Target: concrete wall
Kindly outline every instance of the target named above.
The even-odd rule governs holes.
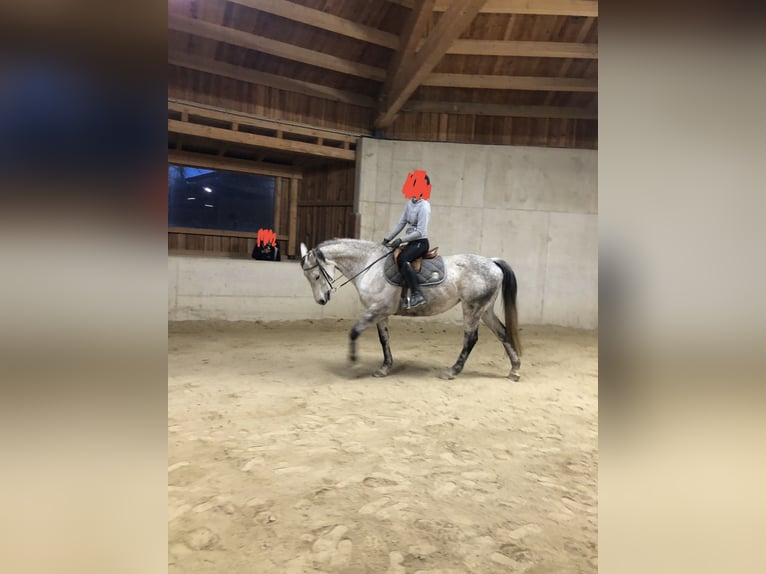
[[[204,320],[213,319],[234,321],[318,319],[325,318],[351,318],[357,316],[361,308],[355,289],[349,285],[334,293],[330,302],[323,307],[314,301],[311,289],[301,270],[297,261],[270,262],[252,260],[179,256],[168,256],[168,298],[169,320]]]
[[[430,238],[443,254],[471,252],[505,259],[514,267],[519,283],[519,305],[522,324],[553,324],[586,328],[597,327],[597,152],[585,150],[388,141],[365,138],[361,143],[357,202],[361,215],[361,237],[379,242],[398,220],[405,202],[400,190],[408,171],[425,168],[433,182]],[[169,320],[289,320],[357,317],[362,310],[355,290],[349,285],[336,292],[325,307],[315,303],[309,286],[296,261],[271,262],[169,255],[168,300]],[[437,321],[460,321],[460,309],[432,318]]]
[[[520,319],[522,324],[551,324],[588,328],[597,327],[597,151],[588,150],[392,141],[366,138],[361,141],[357,207],[361,213],[361,238],[380,241],[398,221],[405,203],[400,189],[409,171],[423,168],[429,175],[433,186],[431,199],[432,211],[429,233],[431,246],[438,245],[442,254],[471,252],[504,259],[514,268],[519,284]],[[454,310],[442,318],[459,321],[460,311]]]

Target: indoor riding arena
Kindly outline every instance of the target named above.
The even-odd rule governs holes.
[[[169,3],[168,168],[168,561],[170,573],[353,574],[595,573],[597,569],[598,380],[597,163],[597,2],[589,0],[200,0]],[[458,304],[442,314],[428,315],[440,285],[420,287],[427,304],[387,319],[392,363],[385,376],[372,376],[384,364],[384,336],[373,321],[356,339],[356,361],[349,360],[351,337],[371,312],[359,289],[385,262],[370,255],[356,277],[348,276],[319,246],[335,237],[367,240],[376,254],[414,200],[405,197],[410,173],[428,174],[430,216],[425,223],[428,241],[445,258],[445,283],[464,275]],[[515,282],[503,280],[489,302],[503,325],[500,334],[482,322],[472,351],[460,308],[486,279],[449,259],[461,253],[499,259],[510,265]],[[503,302],[514,291],[520,344],[514,344]],[[381,280],[378,292],[398,305],[399,289]],[[518,381],[511,377],[510,347],[521,352]],[[444,373],[465,358],[463,369],[450,379]],[[409,219],[398,237],[409,235]]]

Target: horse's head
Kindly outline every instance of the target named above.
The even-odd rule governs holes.
[[[309,249],[301,242],[301,266],[305,276],[309,282],[311,286],[315,300],[319,304],[324,305],[330,300],[332,289],[332,279],[334,272],[334,265],[326,260],[322,252],[318,249],[307,250]]]

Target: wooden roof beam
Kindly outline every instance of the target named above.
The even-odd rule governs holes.
[[[385,81],[381,89],[379,100],[380,107],[384,107],[388,100],[394,85],[395,80],[403,62],[412,59],[419,45],[420,41],[431,18],[433,5],[435,0],[419,0],[411,12],[402,29],[399,39],[399,48],[390,61]]]
[[[281,0],[229,0],[235,3],[341,35],[394,50],[398,50],[400,40],[398,36],[387,32],[292,2]],[[597,45],[558,42],[489,41],[473,40],[456,40],[448,50],[447,54],[529,57],[577,58],[597,59]],[[422,9],[422,4],[419,4],[427,22],[433,6]],[[412,38],[412,32],[401,34],[406,38]],[[419,41],[423,31],[415,40]],[[432,0],[430,4],[434,4],[437,0]]]
[[[216,155],[168,150],[168,163],[193,166],[205,168],[258,174],[279,177],[293,177],[302,178],[302,171],[298,169],[255,161],[221,157]]]
[[[484,56],[519,57],[558,58],[593,59],[598,59],[598,45],[572,42],[507,41],[501,40],[469,40],[461,39],[455,41],[451,47],[447,50],[446,54]]]
[[[260,11],[295,21],[341,35],[395,50],[399,47],[399,39],[396,35],[324,12],[295,3],[283,0],[229,0],[233,3],[256,9]]]
[[[168,56],[168,63],[173,65],[192,70],[208,73],[219,76],[296,93],[369,108],[375,107],[375,101],[370,97],[325,86],[274,74],[266,73],[220,61],[195,57],[179,52],[171,52]]]
[[[410,100],[403,106],[402,111],[409,112],[440,113],[463,115],[540,118],[580,119],[593,120],[597,119],[597,111],[593,109],[569,107],[521,105],[489,104],[469,102],[448,102],[414,101]]]
[[[486,4],[481,8],[480,13],[517,14],[551,15],[598,17],[598,0],[487,0]],[[436,0],[434,11],[443,12],[448,10],[451,0]],[[415,0],[388,0],[394,3],[409,7],[413,6]]]
[[[242,31],[201,20],[172,14],[168,14],[168,25],[170,29],[272,55],[338,72],[381,82],[385,79],[386,73],[383,69],[359,63],[316,51],[273,40]]]
[[[437,73],[429,75],[421,84],[427,86],[466,88],[509,90],[584,92],[598,92],[597,81],[593,79],[550,77],[524,76],[478,75]]]
[[[588,36],[592,28],[596,23],[596,19],[591,17],[592,18],[586,18],[576,38],[576,42],[583,42]],[[567,75],[571,67],[574,63],[572,59],[567,59],[561,67],[558,75],[563,77]],[[554,93],[549,93],[546,98],[544,104],[547,105],[551,104],[555,95]]]
[[[456,0],[441,17],[421,48],[414,57],[404,60],[391,81],[391,88],[389,92],[384,91],[379,114],[375,122],[375,126],[381,128],[391,124],[399,110],[409,97],[444,56],[445,52],[472,21],[486,0]],[[418,42],[414,34],[402,39],[401,44]],[[430,6],[434,3],[429,0],[420,5],[419,17],[423,11],[423,5]],[[407,52],[402,53],[407,56]]]

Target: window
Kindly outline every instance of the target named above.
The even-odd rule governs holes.
[[[169,165],[168,225],[172,227],[185,227],[233,231],[256,232],[260,229],[273,229],[274,217],[275,178],[271,177],[174,165]]]

